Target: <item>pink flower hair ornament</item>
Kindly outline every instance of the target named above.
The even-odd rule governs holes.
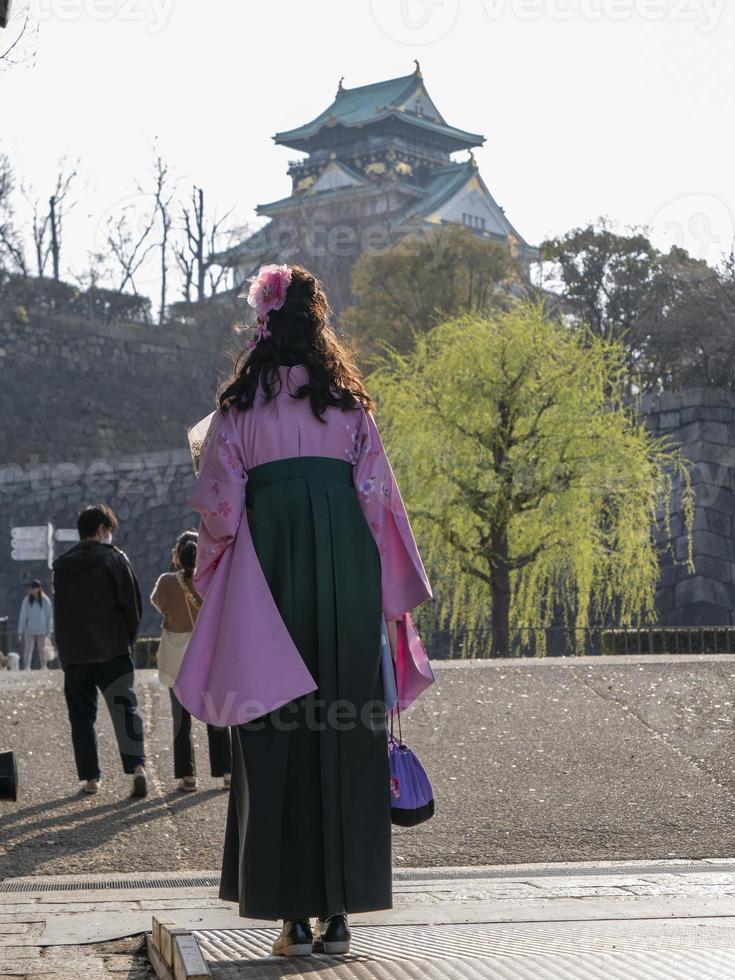
[[[292,276],[291,269],[286,265],[269,264],[261,266],[256,276],[249,277],[250,286],[247,293],[239,294],[238,298],[246,298],[249,305],[255,310],[258,321],[255,328],[255,338],[249,341],[247,345],[250,349],[254,348],[262,337],[270,337],[271,333],[267,326],[270,310],[278,310],[283,307]]]

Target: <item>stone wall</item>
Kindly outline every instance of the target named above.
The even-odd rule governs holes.
[[[186,446],[186,428],[212,410],[216,384],[228,361],[225,351],[236,346],[231,327],[214,326],[204,329],[181,323],[161,327],[132,324],[95,324],[77,317],[32,314],[28,322],[18,322],[12,312],[0,310],[0,465],[13,461],[25,466],[35,462],[90,459],[94,457],[115,458],[121,455]]]
[[[74,464],[67,462],[26,467],[5,467],[0,477],[0,615],[10,615],[12,629],[24,592],[23,582],[36,576],[50,592],[50,569],[42,562],[17,562],[11,559],[10,530],[12,525],[35,525],[51,522],[56,528],[73,528],[79,508],[86,503],[103,501],[112,506],[121,522],[116,542],[129,556],[140,582],[144,603],[143,633],[157,633],[161,618],[147,600],[158,574],[169,569],[171,549],[177,535],[185,528],[198,525],[198,517],[186,505],[195,478],[188,450],[148,453],[108,460],[97,459],[88,463]],[[56,544],[56,557],[72,545]]]
[[[16,563],[10,559],[10,527],[51,522],[57,527],[73,527],[80,506],[99,499],[108,502],[122,519],[118,542],[130,555],[147,596],[157,574],[167,566],[171,545],[178,532],[196,521],[185,505],[193,477],[186,441],[186,428],[212,410],[216,384],[227,363],[227,349],[238,346],[231,328],[213,319],[211,328],[187,326],[95,325],[81,319],[33,315],[28,323],[16,323],[12,314],[0,312],[0,615],[15,616],[24,580],[36,576],[49,585],[49,569],[34,563]],[[692,463],[696,494],[694,542],[695,572],[685,568],[686,538],[680,512],[672,519],[673,545],[679,564],[665,556],[657,599],[661,626],[735,625],[735,393],[697,389],[645,398],[641,407],[655,433],[672,437]],[[156,628],[158,618],[146,607],[145,631]]]
[[[657,435],[668,436],[681,447],[683,453],[692,463],[692,475],[696,493],[693,542],[695,571],[691,574],[683,563],[687,554],[687,542],[681,513],[674,514],[672,521],[672,546],[677,562],[665,556],[657,596],[660,625],[668,626],[735,625],[735,393],[712,389],[692,389],[679,392],[646,397],[641,407]]]

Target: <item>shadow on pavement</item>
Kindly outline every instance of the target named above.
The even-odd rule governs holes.
[[[146,825],[170,815],[182,813],[204,803],[224,791],[215,788],[186,794],[173,790],[162,796],[140,799],[125,797],[100,805],[93,805],[91,797],[86,797],[92,805],[82,810],[78,809],[42,819],[32,819],[37,815],[47,813],[49,807],[58,807],[81,799],[81,793],[55,800],[48,804],[38,804],[16,812],[11,819],[2,821],[3,843],[8,852],[0,855],[0,878],[34,874],[39,865],[48,861],[49,832],[61,832],[64,836],[61,842],[53,841],[52,845],[68,857],[102,847],[124,831],[135,828],[138,833],[146,832]]]

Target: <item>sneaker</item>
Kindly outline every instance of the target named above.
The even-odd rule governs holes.
[[[345,913],[330,916],[325,920],[317,919],[314,933],[313,952],[318,953],[324,953],[328,955],[344,954],[348,953],[350,948],[351,933]]]
[[[92,795],[98,793],[99,782],[100,780],[96,778],[86,780],[83,784],[81,788],[83,792]]]
[[[147,794],[147,778],[145,769],[141,764],[135,767],[134,773],[133,786],[131,796],[136,797],[145,797]]]
[[[197,781],[196,776],[192,775],[185,777],[179,781],[179,787],[180,791],[189,792],[197,790]]]
[[[228,789],[231,784],[231,774],[226,772],[223,776],[223,788]]]
[[[272,948],[273,955],[281,956],[300,956],[311,955],[312,951],[313,938],[311,926],[308,920],[304,919],[297,920],[285,920],[280,934],[274,942]]]

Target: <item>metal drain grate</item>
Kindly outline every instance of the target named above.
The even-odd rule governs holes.
[[[622,864],[610,867],[538,866],[480,867],[474,868],[398,869],[394,870],[394,882],[441,881],[487,879],[492,880],[537,878],[544,877],[586,877],[672,874],[681,875],[692,873],[735,874],[735,863],[710,863],[693,861],[685,863],[660,864],[640,863]],[[91,890],[157,889],[196,887],[218,887],[220,883],[219,875],[137,879],[94,879],[68,882],[20,881],[10,879],[0,883],[0,893],[82,891]]]
[[[671,920],[532,923],[414,927],[354,927],[351,953],[345,957],[319,956],[288,961],[270,956],[270,946],[278,930],[202,930],[194,933],[214,978],[221,980],[248,977],[269,980],[286,976],[294,978],[318,973],[323,980],[347,976],[360,980],[399,978],[423,978],[427,980],[502,978],[513,980],[589,980],[595,978],[622,980],[644,976],[649,980],[702,980],[735,976],[735,926],[703,920]]]
[[[117,879],[62,882],[5,881],[0,883],[0,892],[49,892],[103,890],[149,889],[197,887],[214,887],[219,885],[221,879],[217,876],[199,876],[193,877],[135,879]]]

